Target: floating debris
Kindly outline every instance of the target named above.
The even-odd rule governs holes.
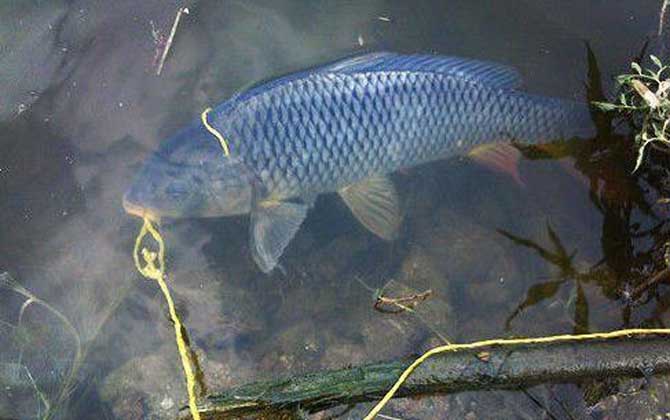
[[[490,352],[484,351],[477,353],[476,357],[483,362],[489,362],[490,358]]]
[[[166,42],[159,62],[156,74],[158,76],[161,74],[165,61],[169,52],[179,23],[183,14],[188,14],[190,13],[188,8],[184,7],[179,9],[177,13],[168,38]],[[152,24],[152,35],[156,41],[157,38],[157,32]]]
[[[374,307],[377,311],[388,313],[413,312],[413,308],[430,297],[433,293],[431,289],[422,292],[394,298],[387,297],[380,293],[377,295]],[[392,309],[387,308],[390,305]]]

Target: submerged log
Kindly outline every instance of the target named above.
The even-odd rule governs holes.
[[[513,389],[551,382],[574,382],[584,379],[623,377],[635,377],[670,372],[670,339],[666,336],[643,336],[613,339],[527,345],[511,347],[493,347],[468,351],[448,352],[433,356],[420,365],[400,388],[395,397],[416,396],[472,390]],[[403,371],[415,359],[406,359],[320,372],[278,380],[250,383],[208,397],[199,404],[200,415],[206,419],[220,419],[251,415],[263,417],[298,409],[311,413],[336,406],[380,399],[395,382]]]

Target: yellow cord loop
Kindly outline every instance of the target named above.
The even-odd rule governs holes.
[[[191,415],[194,420],[200,420],[200,414],[197,407],[196,388],[196,378],[192,368],[193,362],[191,359],[190,352],[182,333],[182,323],[176,311],[174,303],[169,290],[165,281],[165,249],[164,242],[158,231],[153,225],[149,219],[145,217],[143,221],[143,225],[136,239],[133,254],[133,258],[137,269],[143,276],[154,280],[158,283],[166,301],[168,306],[170,316],[174,327],[176,340],[187,384],[188,400]],[[140,249],[143,240],[148,233],[158,245],[158,252],[153,252],[145,248]],[[144,265],[140,261],[140,253],[144,261]]]
[[[165,246],[161,236],[149,219],[144,218],[143,225],[136,239],[133,252],[133,257],[137,270],[144,276],[150,279],[159,280],[163,280],[163,274],[165,270],[164,259]],[[148,233],[151,237],[158,245],[158,253],[152,252],[145,248],[140,249],[142,242]],[[139,257],[142,254],[145,264],[141,265]],[[156,266],[156,258],[158,258],[158,266]]]
[[[209,132],[217,138],[223,149],[223,152],[226,157],[230,157],[230,152],[229,147],[227,141],[223,137],[220,132],[210,125],[207,119],[208,114],[212,111],[211,107],[204,110],[201,115],[201,120],[203,124]]]
[[[391,389],[386,394],[375,406],[363,420],[372,420],[383,408],[394,395],[415,369],[427,359],[434,355],[451,351],[468,350],[484,347],[497,346],[504,346],[566,342],[570,342],[600,339],[608,339],[647,335],[666,335],[670,336],[670,329],[626,329],[609,332],[594,333],[575,335],[568,334],[533,338],[503,339],[493,339],[463,344],[450,344],[433,348],[426,352],[405,369]]]

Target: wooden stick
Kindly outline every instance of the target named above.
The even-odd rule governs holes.
[[[586,378],[633,377],[670,372],[670,347],[666,337],[652,335],[604,340],[591,340],[505,347],[493,347],[437,354],[420,365],[400,388],[395,397],[417,396],[470,390],[513,389],[549,382],[579,381]],[[376,400],[388,390],[414,359],[404,359],[315,373],[284,379],[246,384],[209,397],[198,405],[203,419],[223,419],[246,415],[276,415],[298,409],[312,413],[340,405]],[[487,357],[478,357],[484,349]]]

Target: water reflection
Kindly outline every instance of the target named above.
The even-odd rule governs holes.
[[[655,160],[644,169],[632,174],[636,151],[631,147],[632,138],[621,134],[620,120],[613,120],[605,114],[595,115],[599,126],[598,135],[593,141],[572,147],[575,158],[575,167],[588,178],[590,186],[590,198],[597,210],[603,215],[601,240],[602,256],[595,264],[580,268],[575,262],[578,258],[579,249],[568,251],[551,225],[547,225],[548,246],[527,238],[522,238],[504,230],[498,231],[517,245],[532,250],[548,264],[556,267],[556,273],[548,280],[542,280],[529,288],[524,299],[508,318],[506,323],[508,330],[513,320],[525,310],[547,299],[555,301],[548,306],[561,306],[569,314],[576,333],[601,329],[589,325],[589,315],[596,311],[601,312],[598,317],[606,316],[619,319],[617,327],[644,326],[665,326],[663,314],[667,308],[665,295],[658,295],[656,286],[667,278],[668,248],[665,208],[658,205],[667,194],[667,173],[661,160]],[[587,412],[601,412],[609,394],[618,394],[619,383],[608,381],[606,385],[602,383],[583,383],[584,400],[591,406]],[[593,51],[589,48],[589,72],[588,95],[591,100],[604,100],[600,74]],[[584,286],[592,282],[610,302],[590,305]],[[557,298],[558,291],[567,284],[570,289],[566,299]],[[632,412],[618,405],[612,413]],[[639,57],[631,59],[640,62],[646,48],[646,43]],[[635,130],[634,121],[630,120],[631,129]]]

